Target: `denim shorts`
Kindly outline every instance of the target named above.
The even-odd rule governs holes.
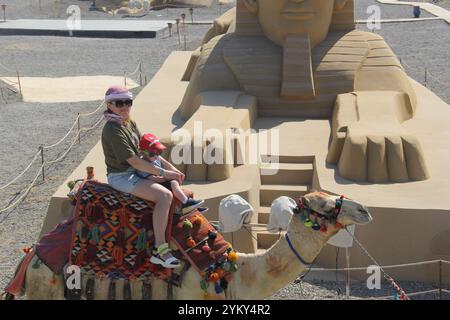
[[[139,181],[142,180],[136,173],[135,169],[131,168],[126,171],[118,173],[108,173],[107,178],[108,184],[115,189],[119,191],[127,193],[131,193]]]

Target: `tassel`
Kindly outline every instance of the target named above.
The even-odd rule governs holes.
[[[126,211],[122,210],[121,212],[120,210],[120,217],[119,215],[120,221],[120,225],[123,229],[124,228],[128,226],[128,219]]]
[[[145,230],[141,230],[141,232],[139,234],[137,241],[136,246],[138,250],[145,250],[147,247],[147,235]]]
[[[221,286],[219,281],[215,283],[215,291],[218,295],[219,294],[223,292],[223,288]]]
[[[142,219],[142,224],[144,229],[147,230],[152,230],[152,214],[143,214]]]
[[[94,242],[97,245],[99,242],[100,241],[99,228],[97,224],[96,224],[91,227],[91,235],[90,237]]]
[[[131,290],[131,286],[129,282],[130,281],[126,281],[124,285],[124,289],[123,289],[124,291],[123,296],[124,296],[124,300],[132,300]]]
[[[79,220],[76,227],[76,233],[79,240],[81,240],[82,239],[83,231],[84,224],[83,224],[82,220]]]
[[[225,290],[228,288],[228,281],[224,278],[223,277],[220,281],[220,285],[224,291]]]
[[[87,203],[85,207],[85,215],[90,223],[91,221],[92,223],[92,219],[93,207],[91,203]]]
[[[134,271],[136,271],[140,269],[145,263],[145,259],[146,261],[147,254],[146,250],[142,250],[140,251],[139,251],[135,259]]]
[[[111,300],[116,300],[116,285],[115,280],[112,279],[110,282],[108,295],[108,299]]]
[[[81,248],[77,255],[75,261],[75,265],[80,266],[82,266],[84,263],[84,256],[83,251]]]
[[[98,205],[95,205],[92,211],[92,214],[94,222],[98,224],[99,223],[103,222],[104,218],[103,212],[103,208],[101,205],[97,204]]]
[[[56,284],[56,278],[54,273],[53,272],[52,279],[50,281],[50,285],[53,286],[57,285]]]
[[[125,235],[123,230],[122,229],[117,231],[117,239],[116,246],[125,247]]]
[[[142,300],[152,300],[152,289],[151,282],[148,280],[144,280],[142,288]]]
[[[117,265],[122,265],[123,261],[123,248],[121,247],[115,246],[117,247],[114,247],[112,254],[114,260]]]
[[[96,257],[96,255],[97,247],[90,241],[87,247],[86,257],[86,261],[88,264],[94,261]]]
[[[89,300],[93,300],[94,298],[94,283],[95,285],[94,279],[91,278],[87,280],[86,289],[86,299]]]

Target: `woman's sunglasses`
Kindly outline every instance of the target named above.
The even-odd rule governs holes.
[[[129,99],[125,99],[127,100],[116,100],[111,102],[118,108],[122,108],[126,106],[130,106],[130,108],[133,104],[133,100]]]

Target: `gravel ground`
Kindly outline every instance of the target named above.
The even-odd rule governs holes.
[[[450,10],[450,0],[415,0],[416,1],[410,0],[406,0],[404,1],[413,2],[423,2],[432,3],[441,7],[447,10]]]
[[[369,15],[367,12],[368,8],[374,5],[378,6],[381,10],[381,19],[390,19],[409,18],[413,18],[413,6],[403,6],[383,4],[380,3],[375,0],[355,0],[355,10],[357,19],[366,19],[370,17],[373,13],[372,9]],[[422,18],[429,17],[433,17],[433,15],[423,10],[421,16]]]
[[[137,19],[133,17],[129,17],[125,15],[115,15],[107,14],[92,7],[92,1],[68,0],[60,0],[59,10],[54,6],[55,0],[41,0],[41,9],[38,5],[38,0],[23,1],[11,0],[3,0],[2,3],[7,5],[7,19],[61,19],[66,17],[66,10],[69,5],[76,5],[80,7],[81,19]],[[224,12],[235,5],[232,3],[228,4],[218,5],[218,1],[214,0],[212,5],[208,8],[204,7],[194,8],[194,19],[198,19],[203,21],[208,20],[212,20],[219,16],[220,12]],[[158,19],[162,20],[179,18],[182,13],[186,14],[187,20],[190,20],[189,10],[185,8],[168,8],[170,9],[152,10],[144,15],[140,14],[138,19],[149,19],[153,20]]]
[[[123,75],[124,71],[133,71],[139,60],[143,62],[145,76],[150,80],[171,51],[180,49],[176,37],[169,38],[163,32],[154,39],[100,39],[53,37],[1,36],[0,63],[12,69],[18,68],[23,76],[47,76],[51,77],[85,75]],[[0,158],[0,185],[4,185],[27,165],[41,144],[48,145],[54,143],[67,132],[77,114],[94,110],[100,101],[55,104],[23,103],[7,89],[1,89],[4,95],[0,97],[0,138],[3,143]],[[46,180],[43,184],[39,178],[37,184],[30,192],[25,201],[13,210],[0,215],[0,290],[7,284],[18,261],[22,257],[21,248],[34,242],[39,233],[51,195],[86,155],[100,138],[100,127],[82,135],[82,145],[76,144],[63,161],[46,168]],[[375,31],[383,36],[403,61],[408,74],[423,83],[425,67],[429,74],[444,83],[450,83],[448,64],[450,52],[449,25],[439,21],[382,24],[382,29]],[[296,280],[275,294],[269,299],[343,299],[344,285],[335,281],[322,281],[307,277],[304,281]],[[54,18],[49,1],[43,1],[43,8],[40,13],[35,0],[35,7],[30,7],[28,1],[3,0],[8,6],[8,18]],[[18,197],[17,192],[25,188],[39,167],[37,163],[28,174],[6,190],[0,190],[0,209]],[[363,282],[353,282],[352,287],[352,297],[365,297],[390,295],[394,293],[387,285],[375,293],[368,290]],[[411,11],[399,6],[381,6],[383,19],[411,17]],[[208,26],[188,26],[188,49],[193,49],[199,44]],[[81,6],[86,19],[111,18],[108,14],[88,10],[91,1],[70,1]],[[450,89],[448,85],[440,85],[429,76],[428,86],[450,103]],[[194,9],[199,20],[211,20],[219,15],[219,7],[215,5],[208,9]],[[366,9],[368,5],[379,4],[372,0],[357,0],[357,19],[367,19]],[[415,282],[400,283],[407,292],[431,289],[431,285]],[[47,159],[54,159],[68,147],[69,142],[46,155]],[[141,19],[167,18],[164,10],[149,14]],[[173,19],[183,12],[187,13],[186,9],[169,9],[169,18]],[[82,127],[88,126],[97,120],[97,116],[82,120]],[[4,71],[0,68],[0,76],[11,76],[15,74]],[[425,295],[420,299],[434,299],[435,295]],[[359,29],[365,30],[365,25],[359,25]]]

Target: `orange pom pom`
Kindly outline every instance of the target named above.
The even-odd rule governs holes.
[[[199,273],[202,278],[204,278],[206,275],[207,274],[203,271],[202,271]]]
[[[192,237],[189,237],[186,243],[186,245],[190,248],[195,247],[193,246],[197,246],[196,245],[195,239],[194,241]]]
[[[217,282],[220,278],[219,279],[219,274],[215,272],[212,272],[209,278],[210,283],[211,282]]]
[[[195,215],[192,220],[192,222],[194,225],[198,225],[200,226],[202,224],[203,220],[200,216],[196,215]]]
[[[31,247],[25,247],[23,248],[22,249],[25,254],[27,254],[31,251]]]
[[[226,272],[222,269],[221,268],[217,268],[219,269],[216,269],[216,273],[218,274],[219,278],[223,278],[224,277]]]
[[[236,252],[230,252],[228,255],[227,259],[232,262],[234,262],[238,260],[239,258]]]

